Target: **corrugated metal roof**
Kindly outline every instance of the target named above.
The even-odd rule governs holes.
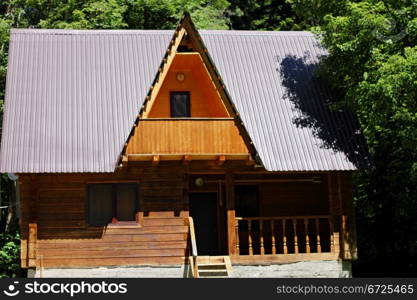
[[[326,84],[313,75],[318,62],[327,52],[318,43],[314,35],[308,32],[213,31],[199,31],[201,35],[235,105],[266,169],[273,171],[355,170],[357,166],[366,165],[366,152],[363,139],[356,119],[349,111],[331,110],[329,104],[335,101],[334,95],[330,92]]]
[[[124,144],[161,61],[173,32],[161,31],[97,31],[33,30],[13,30],[11,34],[6,92],[4,124],[2,141],[0,166],[1,172],[113,172]]]
[[[59,172],[113,172],[124,144],[157,71],[174,31],[135,30],[131,31],[35,30],[12,30],[10,45],[6,92],[6,100],[0,160],[0,171],[22,173]],[[266,169],[277,171],[352,170],[362,150],[357,145],[358,135],[354,135],[352,116],[345,113],[331,112],[325,104],[331,99],[329,91],[312,77],[315,64],[325,51],[316,44],[315,38],[311,34],[303,32],[273,32],[199,31],[238,111]]]

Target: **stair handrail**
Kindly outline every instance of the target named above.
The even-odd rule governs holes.
[[[194,278],[198,278],[198,270],[197,257],[198,255],[196,241],[194,225],[193,219],[194,218],[190,217],[188,218],[189,222],[189,231],[191,254],[189,257],[190,266],[191,268],[192,274]]]

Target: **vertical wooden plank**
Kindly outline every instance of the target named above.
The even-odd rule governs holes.
[[[347,239],[347,217],[346,215],[342,215],[341,230],[341,234],[343,243],[342,246],[343,250],[342,255],[343,253],[343,259],[351,259],[351,256],[349,247],[349,243]]]
[[[225,176],[226,204],[227,213],[228,241],[228,247],[229,255],[234,255],[236,250],[236,241],[235,226],[236,222],[235,217],[235,197],[234,188],[233,175],[231,172],[227,172]]]
[[[138,211],[135,216],[136,222],[141,226],[143,226],[143,211]]]
[[[340,256],[341,251],[340,250],[340,239],[339,232],[336,232],[336,230],[333,234],[334,249],[334,253],[338,253]]]
[[[299,252],[298,242],[297,229],[297,219],[292,219],[294,235],[294,250],[297,255]]]
[[[240,251],[239,238],[239,220],[236,220],[235,225],[236,223],[235,228],[236,245],[236,249],[235,253],[236,255],[240,255]]]
[[[20,194],[20,205],[21,217],[19,227],[20,237],[21,241],[20,250],[20,263],[22,268],[28,268],[28,257],[27,253],[28,247],[28,228],[29,214],[28,216],[30,202],[30,198],[28,195],[28,190],[30,185],[28,179],[28,175],[20,175],[18,180],[19,184]]]
[[[317,217],[315,220],[316,229],[317,243],[317,253],[321,253],[321,244],[320,237],[319,224],[319,220]]]
[[[223,253],[227,252],[227,240],[226,236],[227,228],[226,222],[223,221],[226,219],[226,214],[224,196],[224,190],[223,181],[219,179],[218,183],[218,187],[217,200],[218,200],[217,211],[218,219],[217,217],[218,229],[218,238],[219,250]]]
[[[252,221],[250,220],[248,220],[248,241],[249,255],[253,255],[252,238]]]
[[[342,191],[341,186],[342,184],[340,178],[340,172],[337,172],[336,175],[336,200],[335,198],[338,208],[339,206],[339,214],[338,212],[337,220],[340,225],[338,226],[339,236],[340,256],[340,258],[344,258],[345,245],[344,244],[344,236],[342,226],[343,226],[342,222],[343,208]]]
[[[27,256],[28,244],[27,239],[21,239],[20,244],[20,260],[21,268],[27,268],[28,266],[28,254]],[[22,232],[23,230],[27,231],[25,229],[21,228],[20,231]],[[26,225],[25,228],[27,227]]]
[[[37,205],[38,201],[37,197],[38,191],[37,189],[38,185],[38,181],[36,175],[32,175],[30,178],[30,192],[29,215],[28,236],[28,240],[27,244],[28,248],[27,250],[28,260],[28,267],[36,267],[36,250],[38,229],[37,228]]]
[[[330,242],[330,252],[334,253],[335,252],[334,241],[334,237],[332,217],[331,216],[328,220],[329,224],[329,230],[330,236],[329,234]]]
[[[327,175],[328,189],[329,203],[329,207],[331,218],[331,240],[333,240],[333,249],[334,253],[338,253],[341,258],[342,254],[340,248],[340,241],[341,237],[339,232],[340,230],[340,221],[341,223],[340,217],[342,213],[342,209],[341,202],[339,199],[339,181],[337,178],[336,172],[328,172]]]
[[[197,154],[206,153],[247,153],[248,149],[245,145],[233,120],[159,120],[145,119],[139,123],[135,130],[135,134],[131,138],[127,147],[126,154],[154,154],[153,165],[159,165],[158,155],[169,153]],[[228,158],[224,155],[219,155],[218,164],[223,165]],[[165,139],[159,139],[162,135]],[[217,138],[222,135],[222,139]]]
[[[183,168],[185,169],[183,175],[183,200],[182,198],[183,204],[182,202],[183,211],[186,212],[183,216],[188,218],[189,216],[189,177],[188,170],[189,166],[188,165]]]
[[[28,241],[29,239],[28,246],[28,266],[31,267],[36,267],[36,253],[37,233],[37,224],[35,223],[29,223],[29,234]]]
[[[265,255],[264,241],[263,230],[263,220],[258,221],[260,222],[259,226],[260,240],[260,255]]]
[[[283,238],[283,250],[284,254],[288,254],[287,240],[286,233],[286,219],[282,219]]]
[[[306,253],[310,253],[310,247],[309,238],[309,234],[308,230],[309,220],[308,218],[304,218],[305,235],[306,247]]]
[[[357,259],[356,231],[355,213],[354,209],[352,191],[351,183],[349,175],[346,173],[338,172],[338,183],[339,187],[338,194],[339,200],[341,204],[342,210],[342,215],[341,219],[343,228],[341,228],[342,257],[345,259],[351,259],[349,260]]]
[[[276,254],[276,250],[275,233],[275,222],[274,220],[270,220],[271,234],[271,242],[272,254],[274,255]]]

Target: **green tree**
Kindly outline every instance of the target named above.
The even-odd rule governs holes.
[[[321,1],[293,0],[292,4],[296,12],[308,22],[312,2],[326,4],[318,10],[317,18],[311,24],[329,53],[320,66],[319,75],[327,78],[341,93],[340,105],[348,105],[356,112],[373,159],[373,168],[365,170],[357,177],[356,199],[358,220],[359,253],[360,259],[358,264],[362,271],[377,273],[383,259],[385,268],[392,268],[389,275],[416,274],[417,264],[417,132],[417,0],[393,1],[370,0],[358,1]],[[374,263],[372,267],[363,267],[368,263]]]
[[[231,25],[231,29],[240,30],[302,30],[305,26],[294,12],[288,0],[263,0],[259,1],[255,0],[238,0],[236,1],[232,1],[227,13],[230,19]]]
[[[0,232],[0,278],[9,277],[16,277],[21,275],[20,264],[20,247],[19,249],[20,242],[20,238],[18,232],[10,233],[4,232]]]
[[[126,7],[123,0],[113,0],[99,1],[95,0],[91,1],[77,1],[74,0],[68,1],[68,5],[59,4],[51,9],[49,14],[43,19],[39,21],[38,26],[44,28],[59,28],[82,29],[116,29],[128,27],[124,21],[123,17]]]
[[[125,15],[126,22],[129,24],[129,28],[142,29],[173,29],[185,11],[190,13],[196,26],[200,29],[227,29],[229,23],[228,18],[224,15],[229,6],[229,2],[226,0],[194,0],[190,1],[180,0],[128,0],[127,3],[128,8]]]

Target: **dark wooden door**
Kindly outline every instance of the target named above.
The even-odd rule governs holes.
[[[189,195],[190,207],[190,216],[193,218],[194,222],[198,255],[218,255],[219,250],[218,243],[218,233],[217,210],[217,193],[193,193]]]

